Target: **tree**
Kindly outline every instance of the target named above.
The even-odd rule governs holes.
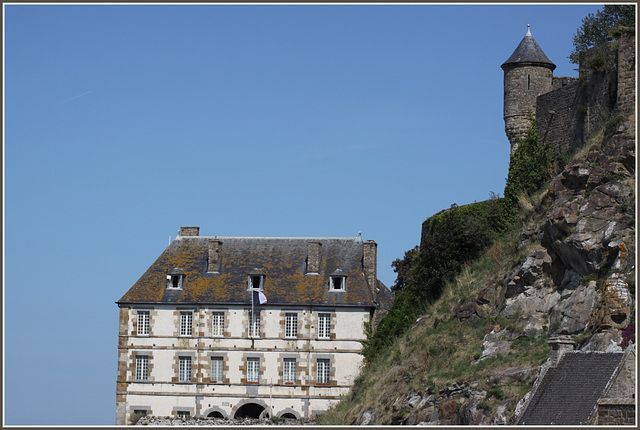
[[[573,38],[574,49],[569,56],[570,61],[576,65],[579,61],[579,53],[584,50],[604,43],[613,40],[616,31],[625,28],[635,28],[635,5],[605,5],[602,10],[597,11],[595,15],[590,13],[583,19],[581,27],[577,29],[576,33]]]
[[[412,249],[407,251],[406,251],[403,259],[396,259],[391,264],[395,273],[397,273],[397,277],[395,283],[390,290],[396,292],[400,290],[411,283],[411,269],[416,258],[419,252],[419,247],[417,246]]]

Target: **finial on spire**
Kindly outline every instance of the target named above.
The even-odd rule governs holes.
[[[532,36],[530,29],[530,24],[527,24],[527,32],[526,36]]]

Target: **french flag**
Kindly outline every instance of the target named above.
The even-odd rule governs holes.
[[[256,306],[268,303],[267,297],[261,292],[259,291],[253,291],[253,305]]]

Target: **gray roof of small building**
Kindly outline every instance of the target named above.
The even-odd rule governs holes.
[[[528,31],[514,52],[501,66],[504,70],[505,66],[517,64],[528,65],[540,65],[551,68],[551,70],[555,69],[555,64],[551,62],[535,40],[531,34],[529,26],[528,27]]]
[[[556,367],[549,368],[543,379],[531,398],[525,411],[518,421],[519,425],[584,425],[595,408],[605,389],[621,361],[623,353],[612,353],[571,351],[564,353]]]

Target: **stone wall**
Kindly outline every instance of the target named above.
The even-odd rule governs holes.
[[[542,143],[551,145],[555,149],[580,147],[583,141],[583,130],[584,112],[578,108],[581,97],[581,86],[576,80],[571,83],[539,97],[537,102],[536,123],[538,132]]]
[[[577,77],[553,77],[552,84],[552,91],[553,91],[574,83],[578,81],[580,79]]]
[[[591,134],[603,128],[611,117],[618,114],[632,112],[635,107],[635,42],[634,35],[625,33],[616,41],[587,50],[580,55],[579,78],[553,77],[553,90],[538,97],[536,105],[536,122],[538,133],[542,141],[563,152],[572,153],[585,144]]]
[[[554,90],[537,97],[536,122],[538,133],[542,141],[560,152],[574,152],[585,144],[591,134],[602,128],[611,116],[617,102],[618,86],[618,43],[611,43],[593,48],[580,54],[579,78],[554,78]],[[566,80],[566,85],[561,84]]]
[[[583,89],[577,108],[585,113],[584,124],[584,132],[586,137],[602,128],[613,112],[617,101],[618,63],[618,45],[615,41],[592,48],[580,54],[580,66],[579,71],[581,88]]]
[[[267,426],[271,425],[284,426],[302,426],[315,425],[318,423],[314,420],[302,419],[303,420],[287,419],[280,419],[276,420],[266,419],[236,419],[232,420],[213,418],[178,418],[166,417],[144,416],[137,421],[135,425],[152,426],[242,426]]]
[[[620,366],[613,378],[604,396],[598,403],[596,414],[595,425],[635,425],[635,401],[636,363],[635,345],[631,344],[626,350]]]
[[[598,405],[598,416],[596,425],[635,425],[635,405],[631,404],[621,404],[611,403],[609,404],[602,404]]]
[[[630,33],[624,33],[620,38],[618,61],[618,76],[617,109],[626,112],[632,111],[635,107],[636,96],[635,69],[635,53],[636,49],[635,40],[635,35]]]

